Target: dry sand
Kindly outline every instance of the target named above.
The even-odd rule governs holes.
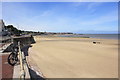
[[[36,38],[35,36],[36,44],[33,44],[33,46],[30,50],[29,62],[36,67],[37,67],[37,69],[41,71],[46,78],[117,78],[118,76],[118,45],[117,40],[98,39],[82,38],[77,38],[53,37],[41,37],[37,36]],[[93,41],[97,41],[101,43],[99,44],[93,44]]]

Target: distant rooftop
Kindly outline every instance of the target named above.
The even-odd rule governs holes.
[[[4,27],[4,23],[2,19],[0,19],[0,30],[1,32]]]
[[[3,20],[1,18],[0,20],[0,24],[4,24]]]

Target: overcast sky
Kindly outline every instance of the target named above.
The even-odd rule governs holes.
[[[3,2],[2,5],[2,17],[5,22],[6,25],[11,24],[12,24],[18,28],[24,30],[40,31],[55,32],[75,32],[84,31],[82,32],[91,31],[104,31],[102,32],[108,31],[106,32],[112,31],[110,32],[118,31],[118,3],[116,2],[15,2]]]

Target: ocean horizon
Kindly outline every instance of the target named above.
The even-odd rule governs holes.
[[[119,36],[120,34],[78,34],[76,35],[62,35],[59,37],[87,37],[91,38],[104,39],[116,39],[114,40],[120,39]]]

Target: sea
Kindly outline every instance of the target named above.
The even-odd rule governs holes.
[[[60,37],[86,37],[87,39],[87,37],[91,38],[104,39],[116,39],[114,40],[120,39],[120,34],[78,34],[74,35],[60,35]]]

